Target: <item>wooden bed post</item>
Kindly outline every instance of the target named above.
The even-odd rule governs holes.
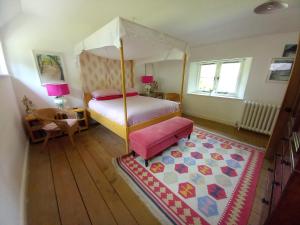
[[[130,153],[129,152],[128,134],[128,129],[127,112],[127,108],[126,91],[126,77],[125,72],[124,55],[123,42],[121,38],[120,41],[120,52],[121,70],[122,85],[123,103],[124,112],[125,126],[125,131],[126,133],[125,138],[126,154]]]
[[[135,76],[134,71],[134,61],[132,60],[130,60],[130,64],[131,76],[131,87],[134,88],[135,87],[134,82],[135,77],[134,74]]]
[[[182,76],[181,86],[180,95],[180,111],[182,112],[183,94],[184,84],[185,79],[186,63],[187,59],[187,55],[188,54],[184,53],[183,61]]]

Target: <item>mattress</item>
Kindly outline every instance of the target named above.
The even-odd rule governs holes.
[[[177,102],[149,97],[139,96],[133,96],[131,97],[127,97],[127,109],[128,125],[131,126],[143,122],[147,121],[156,117],[179,111],[179,105]],[[123,98],[119,98],[117,99],[101,101],[94,100],[90,100],[88,104],[89,108],[95,111],[103,116],[108,118],[111,120],[123,125],[125,124],[124,119]]]

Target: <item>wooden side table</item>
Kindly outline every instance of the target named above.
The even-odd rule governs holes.
[[[87,112],[85,108],[77,107],[75,108],[71,108],[70,110],[76,113],[76,119],[78,120],[80,128],[80,130],[84,130],[88,129],[88,123]]]
[[[156,98],[163,99],[164,97],[164,93],[162,92],[153,92],[148,95],[144,93],[139,94],[142,96],[146,96]]]
[[[42,129],[42,125],[41,121],[36,118],[33,114],[28,114],[24,116],[24,119],[25,127],[32,143],[35,143],[40,142],[44,140],[46,136],[46,132],[43,130]]]
[[[46,136],[46,133],[42,128],[43,125],[41,121],[36,118],[32,113],[25,115],[24,118],[25,127],[32,143],[43,142]],[[80,130],[84,130],[88,129],[88,123],[87,112],[85,108],[77,107],[76,108],[66,109],[76,113],[76,118],[78,121],[80,128]],[[63,135],[58,133],[57,136],[60,136]]]

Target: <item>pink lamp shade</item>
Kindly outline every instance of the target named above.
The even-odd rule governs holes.
[[[153,82],[153,80],[154,80],[152,75],[145,75],[141,77],[141,82],[144,84],[149,84]]]
[[[68,84],[64,83],[60,84],[46,84],[46,88],[48,93],[48,96],[61,96],[68,95],[70,93],[69,89]]]

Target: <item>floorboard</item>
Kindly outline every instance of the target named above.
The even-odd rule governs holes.
[[[77,149],[82,159],[86,166],[89,171],[89,173],[93,180],[96,186],[101,193],[107,205],[110,209],[114,216],[118,224],[127,224],[136,225],[137,223],[135,219],[130,213],[130,212],[122,201],[119,196],[115,190],[111,185],[98,167],[94,160],[85,147],[80,144],[79,143]]]
[[[110,210],[105,202],[101,193],[97,188],[93,180],[90,176],[88,171],[77,150],[76,152],[76,147],[72,148],[64,147],[66,154],[75,178],[77,184],[83,200],[85,206],[89,215],[91,221],[93,225],[98,225],[102,224],[111,225],[115,225],[117,224]],[[61,146],[67,146],[67,139],[61,139]]]
[[[28,183],[29,185],[27,195],[27,211],[28,225],[61,225],[60,218],[57,202],[56,199],[56,195],[53,183],[51,167],[48,152],[47,150],[42,150],[39,145],[32,145],[30,149],[30,153],[28,165],[29,172],[28,177]]]
[[[269,139],[269,136],[262,134],[257,133],[242,129],[239,130],[235,127],[229,125],[223,124],[216,122],[199,118],[193,116],[185,115],[184,116],[186,117],[193,120],[196,125],[209,131],[216,132],[219,134],[241,141],[246,143],[260,147],[266,147]]]
[[[55,140],[48,144],[48,148],[50,152],[53,177],[57,198],[57,199],[62,225],[92,225],[79,191],[71,169],[65,153],[59,144],[59,140]]]
[[[46,149],[42,149],[42,144],[31,145],[29,156],[29,171],[27,195],[28,200],[27,209],[27,219],[28,225],[96,225],[100,224],[109,225],[155,225],[161,224],[118,173],[115,169],[112,162],[113,158],[123,155],[125,150],[123,140],[110,131],[100,125],[93,126],[87,131],[75,135],[75,146],[71,145],[66,137],[58,138],[50,141]],[[268,137],[243,130],[239,131],[233,127],[192,117],[188,117],[194,120],[196,125],[210,131],[216,132],[247,143],[263,147],[267,145]],[[249,221],[249,225],[256,225],[261,224],[260,218],[263,210],[263,206],[261,200],[264,190],[269,162],[265,161],[256,191],[256,196]]]
[[[96,141],[94,137],[97,134],[92,134],[92,137],[83,138],[80,144],[84,144],[84,145],[95,160],[97,165],[101,170],[110,184],[111,184],[122,200],[127,206],[131,213],[135,218],[139,224],[148,225],[154,225],[159,223],[155,217],[151,214],[147,208],[138,197],[131,189],[127,184],[119,175],[116,171],[112,164],[112,157],[106,152],[111,150],[114,146],[110,145],[112,147],[104,149],[100,144],[99,146],[99,141]]]

